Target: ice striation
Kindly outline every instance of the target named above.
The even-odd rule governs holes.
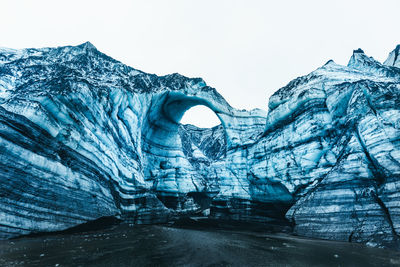
[[[397,45],[395,49],[389,54],[389,56],[384,63],[384,65],[398,67],[400,67],[400,45]]]
[[[199,78],[188,78],[178,74],[159,76],[145,73],[127,66],[101,53],[90,42],[77,46],[17,50],[0,48],[0,237],[7,238],[29,233],[61,230],[106,216],[112,216],[134,223],[155,223],[193,214],[201,214],[217,219],[267,223],[271,225],[291,225],[297,234],[311,237],[358,242],[381,246],[398,246],[400,230],[400,70],[398,63],[399,45],[383,64],[366,55],[361,49],[355,50],[346,67],[331,61],[309,74],[294,80],[270,97],[268,114],[261,110],[238,110],[230,106],[220,94]],[[210,129],[203,129],[179,123],[185,111],[196,105],[204,105],[216,113],[222,124]]]

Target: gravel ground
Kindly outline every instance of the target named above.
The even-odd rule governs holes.
[[[297,237],[287,234],[277,234],[254,231],[232,230],[163,226],[135,226],[120,225],[99,231],[26,237],[12,240],[0,241],[0,266],[152,266],[400,266],[400,251],[367,247],[359,244],[318,240]]]

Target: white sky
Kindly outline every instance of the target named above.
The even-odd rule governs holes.
[[[363,1],[351,0],[341,1],[305,0],[301,1],[213,0],[158,0],[129,1],[71,0],[67,1],[15,0],[0,0],[0,46],[16,48],[73,45],[90,41],[101,51],[126,64],[143,71],[160,75],[177,72],[190,77],[201,77],[211,86],[216,88],[232,106],[242,109],[261,108],[266,109],[269,96],[292,79],[310,72],[331,59],[340,64],[346,64],[354,49],[360,47],[370,56],[383,61],[400,41],[400,0]],[[201,126],[215,125],[215,116],[202,112],[190,116]]]

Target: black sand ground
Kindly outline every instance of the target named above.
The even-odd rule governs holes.
[[[387,249],[371,248],[358,244],[317,240],[296,237],[288,234],[275,234],[258,231],[245,231],[241,230],[174,226],[135,226],[119,225],[111,228],[91,232],[25,237],[12,240],[0,241],[0,266],[158,266],[400,266],[400,252]]]

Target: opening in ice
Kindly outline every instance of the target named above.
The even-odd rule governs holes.
[[[184,114],[180,122],[182,124],[190,124],[195,126],[199,128],[211,128],[220,124],[221,124],[221,121],[211,109],[203,105],[197,105],[187,110]]]

